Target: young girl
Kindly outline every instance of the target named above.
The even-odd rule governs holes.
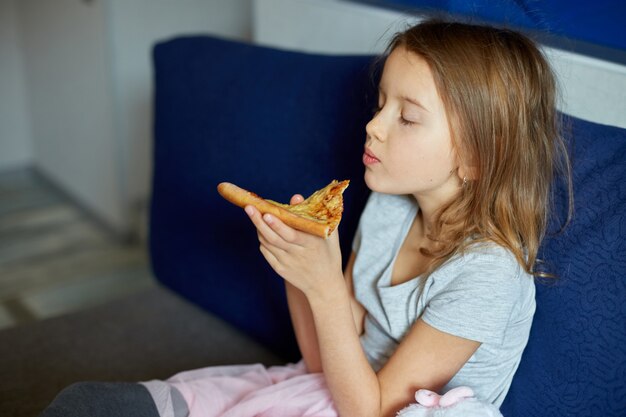
[[[379,87],[378,108],[367,126],[364,151],[365,181],[372,192],[362,216],[344,272],[337,231],[327,240],[293,230],[271,215],[263,215],[249,205],[245,210],[258,232],[261,254],[286,283],[289,308],[303,360],[300,364],[266,369],[260,365],[208,368],[178,374],[167,381],[143,382],[155,404],[138,415],[185,416],[392,416],[413,401],[416,390],[424,388],[440,392],[464,385],[471,387],[479,399],[499,406],[503,402],[527,341],[535,307],[533,278],[538,249],[546,227],[551,183],[560,166],[569,167],[555,111],[555,80],[545,59],[534,44],[523,35],[507,30],[449,22],[427,21],[395,36],[389,46]],[[43,415],[54,416],[70,398],[84,397],[90,386],[80,385],[59,397]],[[295,195],[291,203],[298,204],[303,197]],[[110,408],[116,402],[109,397],[105,401]]]

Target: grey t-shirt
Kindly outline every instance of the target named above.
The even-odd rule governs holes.
[[[419,276],[398,285],[390,286],[394,262],[418,210],[416,200],[410,196],[394,196],[373,192],[362,214],[352,248],[357,254],[353,272],[355,296],[367,311],[361,343],[371,365],[376,372],[384,365],[415,321],[421,317],[429,325],[441,331],[457,336],[481,342],[477,351],[444,388],[443,392],[461,385],[472,387],[478,398],[500,406],[509,388],[528,338],[535,308],[535,287],[532,277],[524,271],[510,251],[493,243],[477,243],[462,255],[456,255],[431,274],[421,286]]]

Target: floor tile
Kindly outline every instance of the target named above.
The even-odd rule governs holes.
[[[49,288],[55,284],[62,285],[67,281],[89,280],[94,276],[113,270],[119,270],[125,268],[137,268],[145,270],[148,274],[148,257],[144,247],[136,247],[104,245],[100,247],[78,247],[70,248],[65,252],[58,252],[42,255],[27,262],[19,262],[8,265],[0,265],[0,300],[17,297],[19,293],[32,291],[40,287]]]
[[[140,268],[128,270],[113,271],[100,275],[94,275],[88,280],[82,280],[66,283],[49,288],[45,288],[24,295],[19,299],[32,313],[38,320],[56,316],[101,304],[107,301],[145,289],[149,288],[155,285],[152,277],[145,273],[145,269]]]
[[[41,176],[28,169],[0,173],[0,328],[80,310],[155,285],[150,269],[145,242],[132,243],[122,242],[78,206],[68,197],[45,181]]]

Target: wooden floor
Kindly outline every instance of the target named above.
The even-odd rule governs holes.
[[[55,316],[89,307],[155,285],[150,272],[145,245],[138,243],[125,243],[120,241],[68,198],[31,170],[24,169],[0,173],[0,328],[5,328],[29,321]]]

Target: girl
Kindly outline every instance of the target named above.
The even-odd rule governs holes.
[[[245,210],[258,232],[261,254],[286,283],[289,308],[303,360],[300,364],[266,369],[259,365],[209,368],[182,373],[167,381],[144,382],[161,416],[392,416],[412,401],[415,391],[422,388],[444,392],[464,384],[471,387],[479,399],[499,406],[505,397],[527,341],[535,309],[533,277],[536,273],[537,252],[546,227],[551,183],[555,174],[562,166],[569,178],[569,162],[558,128],[555,106],[555,80],[545,59],[530,39],[512,31],[451,22],[425,21],[395,36],[389,46],[379,87],[378,108],[367,126],[364,152],[365,180],[372,193],[361,217],[346,270],[342,272],[338,230],[327,240],[299,232],[248,205]],[[290,203],[299,204],[303,196],[295,195]],[[61,410],[63,399],[61,394],[55,409]],[[47,411],[54,416],[55,403]]]

